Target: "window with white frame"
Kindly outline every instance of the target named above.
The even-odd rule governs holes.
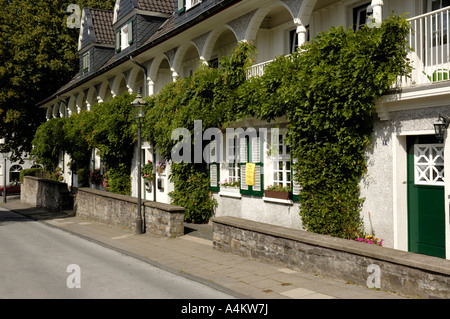
[[[372,7],[370,2],[369,2],[365,4],[357,7],[353,9],[353,24],[354,30],[358,30],[364,26],[367,22],[367,16],[371,14],[372,14]]]
[[[447,25],[449,18],[446,12],[442,12],[444,13],[433,15],[431,18],[432,22],[431,29],[433,35],[432,42],[433,46],[439,46],[437,45],[447,44]],[[450,6],[450,0],[428,0],[427,7],[428,12],[434,11]]]
[[[298,37],[297,30],[296,28],[294,29],[289,31],[289,53],[292,53],[296,51],[298,47]],[[309,41],[310,39],[310,34],[309,25],[305,27],[306,29],[306,41]]]
[[[126,24],[116,31],[116,51],[119,52],[127,48],[132,44],[134,40],[133,31],[133,21],[130,21],[126,23]]]
[[[273,168],[272,166],[273,176],[273,185],[278,185],[284,187],[291,187],[292,181],[291,159],[290,154],[290,148],[286,142],[286,138],[285,134],[278,134],[272,137],[272,149],[271,149]]]
[[[239,162],[238,156],[239,152],[238,145],[239,147],[238,141],[238,137],[233,137],[228,139],[226,145],[227,149],[226,166],[227,164],[228,180],[230,182],[235,182],[239,181],[239,169],[238,160]]]
[[[199,0],[185,0],[185,9],[188,10],[197,5],[201,3],[203,1]]]
[[[90,64],[90,56],[89,51],[82,56],[82,70],[84,73],[89,72]]]

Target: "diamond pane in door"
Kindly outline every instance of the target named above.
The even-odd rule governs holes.
[[[420,185],[429,185],[444,186],[444,151],[443,144],[414,144],[414,180],[415,184]]]

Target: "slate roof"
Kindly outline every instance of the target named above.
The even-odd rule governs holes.
[[[96,41],[97,43],[102,44],[115,45],[115,38],[114,31],[112,27],[113,15],[113,11],[109,11],[96,9],[90,9],[92,17],[93,26],[95,31]]]
[[[174,10],[174,4],[173,0],[137,0],[137,7],[138,9],[150,11],[163,13],[172,14]]]
[[[166,20],[156,32],[152,35],[150,37],[145,43],[144,46],[156,40],[162,36],[169,33],[169,32],[174,30],[175,29],[174,20],[174,15],[173,15],[168,19]]]
[[[131,53],[138,54],[148,49],[159,42],[164,40],[178,30],[183,30],[179,26],[175,26],[174,20],[175,16],[173,0],[132,0],[134,7],[143,10],[171,14],[171,15],[149,39],[141,46]],[[115,44],[115,35],[112,26],[113,16],[113,12],[109,11],[94,9],[90,9],[93,19],[94,26],[98,43],[102,43]],[[109,60],[94,73],[85,78],[82,72],[77,73],[70,81],[63,86],[54,94],[37,105],[42,105],[68,90],[72,89],[84,81],[110,69],[130,58],[127,56],[118,57],[114,54]],[[242,0],[229,0],[230,4]]]

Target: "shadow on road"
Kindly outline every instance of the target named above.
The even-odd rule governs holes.
[[[56,211],[50,211],[44,208],[35,207],[31,207],[25,208],[21,203],[20,199],[20,195],[13,195],[7,197],[7,201],[5,204],[2,200],[0,203],[0,207],[6,209],[6,211],[0,210],[0,224],[6,222],[24,222],[36,220],[45,220],[56,219],[72,217],[75,213],[72,211],[66,211],[62,212]],[[16,213],[18,214],[12,214],[11,212]],[[16,215],[19,214],[20,216]]]

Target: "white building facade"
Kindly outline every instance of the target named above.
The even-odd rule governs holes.
[[[249,76],[261,75],[266,65],[277,56],[290,54],[298,46],[333,26],[360,27],[365,24],[367,15],[372,15],[378,22],[393,12],[398,15],[406,14],[414,30],[409,39],[413,51],[410,56],[414,69],[410,79],[399,79],[397,90],[382,97],[376,104],[376,119],[372,147],[367,151],[368,173],[361,182],[361,196],[366,198],[362,214],[368,231],[383,239],[386,246],[402,250],[428,254],[450,259],[450,231],[449,208],[450,180],[445,178],[450,159],[450,143],[447,138],[436,140],[433,125],[439,117],[450,116],[449,43],[450,1],[442,0],[239,0],[186,0],[148,1],[117,0],[115,9],[111,12],[84,8],[79,43],[80,73],[69,83],[39,105],[47,109],[47,118],[66,116],[79,112],[127,91],[131,93],[145,92],[149,95],[157,94],[168,82],[191,75],[200,63],[215,66],[222,56],[229,54],[240,41],[247,41],[255,45],[257,50],[256,63],[249,71]],[[244,177],[239,166],[223,162],[214,166],[211,172],[211,194],[218,200],[217,216],[228,215],[298,229],[302,228],[297,197],[298,185],[294,185],[289,149],[282,138],[287,122],[280,118],[277,124],[279,132],[271,131],[272,125],[250,118],[233,126],[268,132],[256,145],[247,145],[250,151],[246,161],[256,163],[257,181],[251,188],[243,189]],[[156,188],[148,189],[142,186],[143,198],[163,202],[171,202],[168,193],[174,188],[169,180],[170,166],[157,175],[158,183]],[[293,191],[289,199],[277,199],[264,196],[264,187],[273,184],[293,187]],[[148,143],[142,143],[143,162],[149,159],[156,163],[159,155]],[[226,180],[241,182],[240,189],[220,187],[218,183]],[[276,158],[267,151],[275,147],[280,152]],[[93,158],[93,168],[101,166],[99,160]],[[133,181],[138,180],[135,166],[132,173]],[[136,182],[133,182],[133,195],[136,196]],[[66,172],[65,179],[71,184],[70,175]]]

